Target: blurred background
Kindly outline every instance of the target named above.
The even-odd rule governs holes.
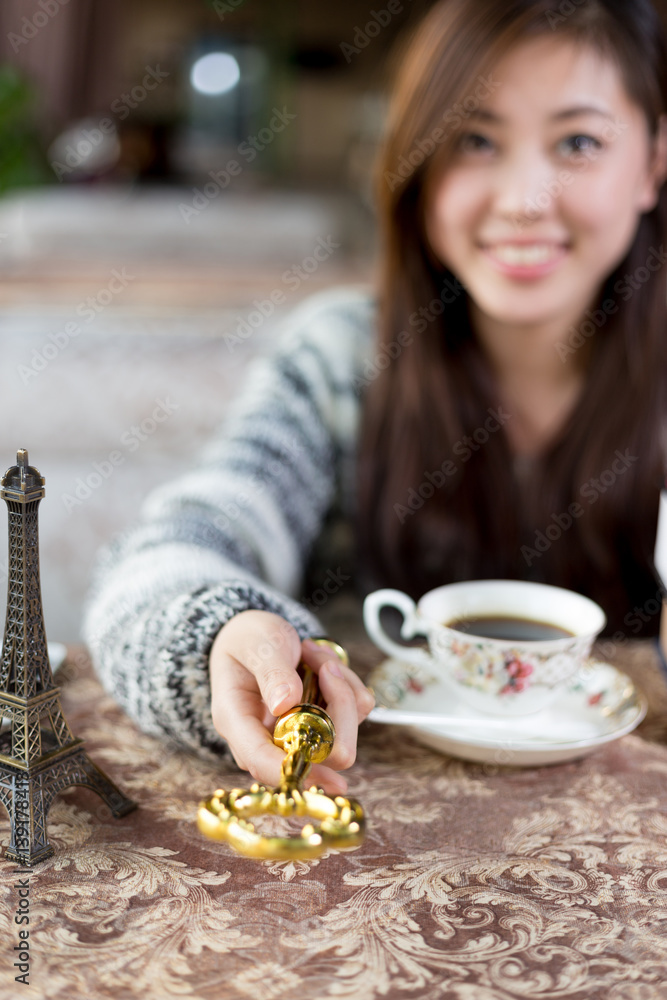
[[[383,129],[395,42],[424,12],[429,0],[316,0],[3,0],[0,9],[0,333],[2,348],[0,463],[5,471],[23,446],[46,479],[47,495],[40,508],[42,590],[49,639],[77,641],[82,604],[98,548],[135,519],[145,493],[192,462],[241,384],[248,361],[269,344],[278,323],[306,295],[339,284],[373,283],[377,248],[372,185],[374,158]],[[4,513],[0,535],[0,594],[8,571]]]

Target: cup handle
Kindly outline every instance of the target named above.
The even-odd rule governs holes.
[[[419,667],[428,669],[433,667],[433,661],[429,653],[424,650],[394,642],[385,632],[380,623],[380,613],[382,608],[388,606],[397,608],[404,616],[400,634],[406,639],[425,634],[424,627],[419,617],[416,604],[406,593],[392,589],[381,589],[370,594],[365,598],[363,609],[364,624],[368,634],[377,646],[392,657]]]

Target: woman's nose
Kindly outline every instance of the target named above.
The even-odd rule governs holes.
[[[540,151],[534,150],[530,151],[522,150],[507,160],[500,166],[496,180],[495,191],[495,208],[498,213],[508,218],[529,221],[552,213],[565,186],[553,164]]]

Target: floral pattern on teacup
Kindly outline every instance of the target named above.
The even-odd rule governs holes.
[[[373,671],[373,684],[379,704],[385,707],[398,707],[408,693],[423,695],[432,686],[437,685],[437,678],[423,669],[403,661],[388,659]]]
[[[516,695],[536,686],[552,688],[572,675],[587,654],[591,639],[581,638],[574,639],[558,652],[533,652],[527,653],[525,649],[505,648],[478,640],[468,643],[460,637],[436,632],[431,637],[431,644],[434,654],[445,662],[458,682],[475,690],[505,697]]]
[[[527,689],[529,685],[529,678],[534,672],[534,667],[531,663],[514,656],[505,662],[505,666],[508,676],[508,682],[500,689],[499,694],[502,695],[519,692]]]

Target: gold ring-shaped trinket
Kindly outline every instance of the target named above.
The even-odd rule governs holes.
[[[364,839],[365,821],[362,807],[356,800],[340,796],[332,798],[316,787],[303,791],[296,789],[290,793],[253,783],[250,790],[235,789],[230,792],[219,790],[199,808],[198,829],[211,839],[227,842],[239,853],[247,857],[265,859],[289,860],[317,858],[330,848],[350,848],[359,846]],[[318,825],[306,824],[298,835],[293,837],[269,837],[258,833],[250,821],[250,817],[268,814],[287,816],[308,816],[320,821]]]
[[[249,790],[235,789],[228,792],[220,789],[200,805],[197,822],[199,830],[209,838],[229,843],[239,854],[254,858],[284,860],[317,858],[330,848],[351,848],[359,846],[365,835],[365,820],[362,807],[356,800],[339,795],[332,798],[315,786],[303,791],[302,785],[312,764],[326,759],[333,748],[335,733],[332,721],[324,709],[315,674],[303,662],[299,667],[303,680],[303,701],[276,720],[273,741],[285,751],[280,784],[275,790],[256,783]],[[305,816],[320,821],[318,825],[306,824],[298,835],[291,837],[266,836],[256,831],[249,819],[260,815]],[[329,647],[349,666],[346,650],[331,640],[319,638],[314,642]]]

